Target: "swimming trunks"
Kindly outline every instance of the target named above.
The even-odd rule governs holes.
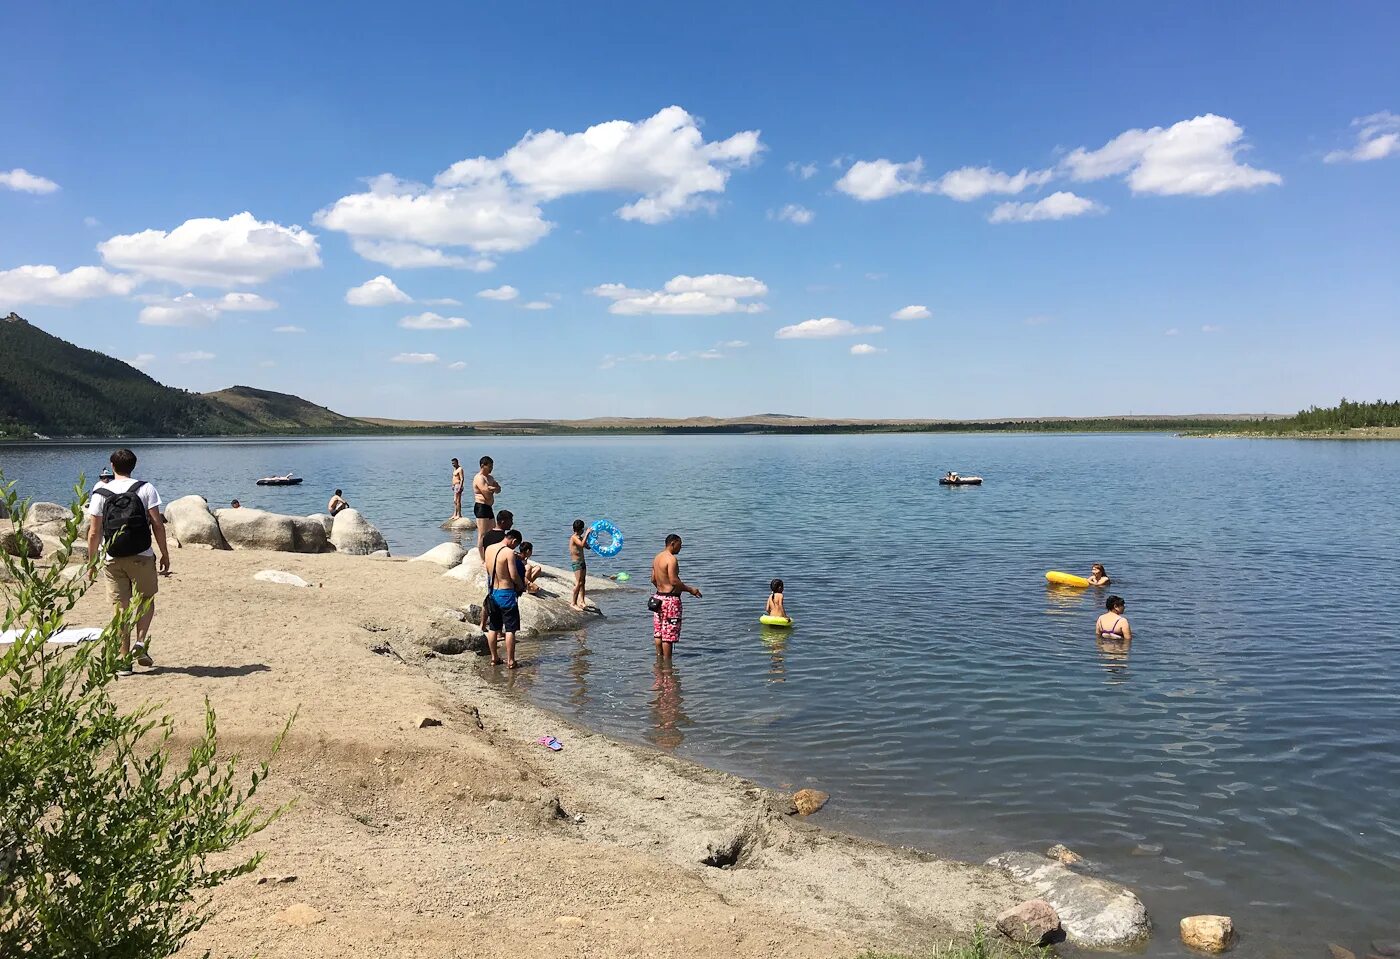
[[[570,565],[571,571],[576,572],[582,571],[586,573],[586,561],[582,560],[571,560]]]
[[[453,482],[452,487],[454,493],[461,493],[463,490],[463,483]]]
[[[486,604],[489,629],[494,632],[514,633],[520,631],[520,612],[515,589],[492,589],[489,594],[490,602]]]
[[[494,519],[495,517],[493,509],[491,505],[482,503],[473,503],[473,516],[478,519]]]
[[[682,604],[680,595],[668,595],[656,594],[655,598],[659,600],[661,604],[660,610],[653,613],[654,627],[654,636],[667,643],[674,643],[679,641],[682,623]]]

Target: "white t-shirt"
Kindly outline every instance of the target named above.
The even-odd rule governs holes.
[[[132,478],[118,478],[98,483],[84,508],[85,515],[102,517],[105,498],[95,495],[95,489],[109,489],[115,494],[127,492],[138,481]],[[156,487],[149,483],[144,483],[138,491],[138,495],[147,511],[154,509],[159,510],[162,503]],[[154,557],[155,553],[152,547],[138,555]]]

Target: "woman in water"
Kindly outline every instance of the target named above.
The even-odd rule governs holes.
[[[1101,564],[1096,563],[1092,565],[1090,577],[1088,579],[1089,585],[1097,587],[1105,587],[1111,584],[1111,580],[1106,572],[1105,567]]]
[[[1101,640],[1113,640],[1130,643],[1132,637],[1130,624],[1124,615],[1125,601],[1117,595],[1110,595],[1105,602],[1106,612],[1098,617],[1095,628],[1096,637]]]

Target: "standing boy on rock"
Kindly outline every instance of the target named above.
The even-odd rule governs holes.
[[[484,562],[486,545],[484,541],[485,536],[495,525],[495,517],[493,507],[495,495],[501,491],[501,485],[492,476],[494,463],[490,456],[482,456],[479,462],[480,470],[474,477],[472,486],[474,499],[473,514],[477,521],[478,535],[478,550]]]

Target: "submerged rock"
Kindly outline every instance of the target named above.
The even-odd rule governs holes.
[[[199,495],[188,495],[177,499],[165,505],[165,513],[169,530],[182,545],[203,545],[218,549],[230,549],[219,522],[210,510],[206,500]]]
[[[449,518],[441,524],[440,528],[444,530],[475,530],[477,526],[475,517],[465,516],[466,517]]]
[[[1037,947],[1053,942],[1061,930],[1061,922],[1054,908],[1042,898],[1026,901],[1001,913],[996,920],[997,929],[1014,942]]]
[[[1120,948],[1140,942],[1150,934],[1151,922],[1140,899],[1126,887],[1097,878],[1080,875],[1061,863],[1035,853],[1011,852],[988,859],[987,865],[1001,870],[1035,889],[1057,912],[1065,934],[1071,942],[1094,948]]]
[[[1327,947],[1329,959],[1356,959],[1355,953],[1339,945],[1330,942]]]
[[[1083,858],[1068,847],[1062,844],[1055,844],[1048,849],[1046,855],[1050,858],[1058,861],[1067,866],[1071,866],[1082,862]]]
[[[330,541],[337,551],[354,555],[366,555],[381,551],[387,551],[387,544],[381,533],[354,508],[347,508],[338,512],[334,518]]]
[[[792,802],[798,814],[802,816],[809,816],[822,809],[831,797],[828,793],[815,789],[805,788],[794,794]]]
[[[1233,946],[1235,939],[1234,927],[1230,917],[1215,915],[1199,915],[1183,918],[1180,923],[1180,939],[1187,947],[1215,954],[1226,952]]]

